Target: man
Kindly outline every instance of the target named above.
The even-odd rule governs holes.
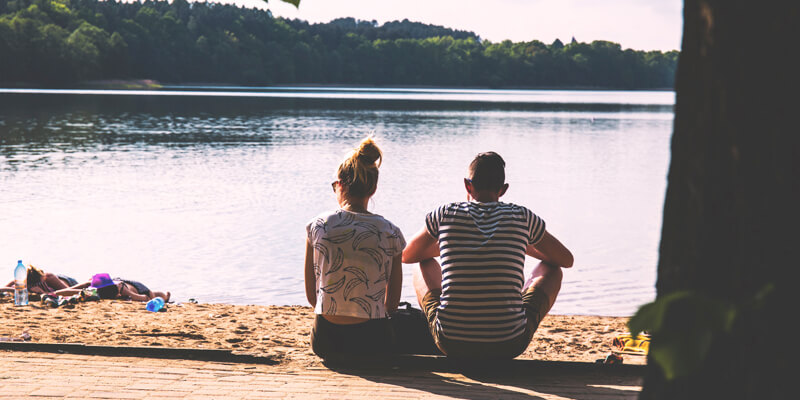
[[[469,166],[468,177],[464,181],[468,201],[446,204],[426,215],[426,226],[412,239],[403,252],[403,263],[420,263],[420,269],[414,268],[414,284],[417,298],[428,319],[430,329],[438,348],[448,356],[467,358],[514,358],[525,350],[540,322],[551,308],[561,287],[562,269],[573,265],[573,256],[567,248],[545,230],[545,222],[525,207],[499,201],[510,186],[505,182],[505,162],[496,152],[479,153]],[[526,284],[523,271],[526,254],[540,260]],[[435,259],[438,255],[442,261],[441,267]]]

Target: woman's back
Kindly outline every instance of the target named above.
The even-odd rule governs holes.
[[[393,258],[400,255],[406,243],[400,229],[380,215],[365,213],[358,213],[340,209],[333,212],[320,214],[307,225],[308,240],[314,248],[314,271],[316,278],[318,299],[315,309],[316,314],[348,316],[373,319],[386,317],[386,311],[384,303],[388,281],[391,274]]]

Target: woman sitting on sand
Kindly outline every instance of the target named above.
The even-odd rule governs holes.
[[[49,294],[59,296],[70,296],[81,293],[82,289],[91,288],[96,289],[98,296],[102,299],[126,299],[145,302],[157,297],[161,297],[167,303],[170,298],[170,292],[156,292],[152,291],[143,284],[139,282],[117,278],[112,280],[109,274],[105,273],[101,273],[93,276],[91,281],[85,282],[68,288],[55,291]]]
[[[67,276],[43,271],[36,267],[29,265],[27,268],[27,290],[31,293],[35,293],[44,294],[69,287],[77,284],[76,280]],[[13,292],[15,281],[11,281],[4,287],[0,288],[0,292]]]
[[[357,354],[368,355],[392,351],[393,335],[386,314],[397,309],[402,285],[401,253],[406,244],[400,229],[383,217],[369,212],[367,206],[377,187],[379,166],[383,154],[371,138],[367,138],[338,166],[337,179],[331,184],[339,205],[337,210],[323,213],[312,219],[306,227],[307,235],[305,262],[305,288],[308,301],[315,309],[316,318],[311,333],[311,342],[314,353],[323,358]]]

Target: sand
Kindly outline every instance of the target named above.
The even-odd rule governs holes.
[[[31,342],[46,343],[80,343],[88,345],[155,346],[184,348],[229,349],[235,352],[269,357],[279,362],[278,366],[290,369],[322,366],[320,360],[310,350],[309,334],[313,319],[313,309],[305,306],[274,306],[184,303],[168,305],[166,311],[154,313],[146,311],[144,303],[118,300],[106,300],[76,304],[71,307],[48,308],[37,301],[31,301],[29,307],[15,307],[10,296],[0,297],[0,340],[16,339],[27,333]],[[618,317],[548,315],[542,322],[531,344],[519,358],[528,359],[591,362],[604,358],[613,351],[613,340],[615,336],[627,333],[626,324],[628,318]],[[645,357],[637,355],[624,355],[624,364],[645,364]]]

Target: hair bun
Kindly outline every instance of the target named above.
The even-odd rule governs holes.
[[[382,153],[372,137],[367,137],[361,142],[359,146],[356,150],[357,157],[362,161],[368,164],[375,164],[379,167],[381,163],[382,159]]]
[[[344,187],[348,195],[358,198],[371,196],[376,190],[379,172],[379,167],[382,160],[382,152],[371,137],[367,137],[360,143],[358,147],[352,150],[340,165],[337,171],[337,177]]]

